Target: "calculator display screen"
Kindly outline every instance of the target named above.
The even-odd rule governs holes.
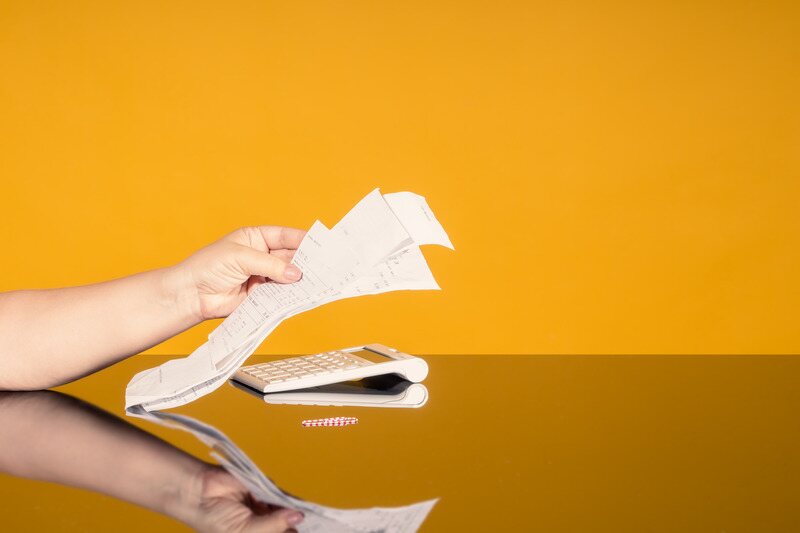
[[[392,360],[387,357],[369,350],[362,350],[351,352],[352,354],[367,360],[374,363],[383,363]]]

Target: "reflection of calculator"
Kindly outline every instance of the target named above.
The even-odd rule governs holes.
[[[279,360],[240,368],[231,378],[261,392],[269,393],[294,390],[388,374],[395,374],[409,381],[420,382],[428,375],[428,365],[423,359],[406,354],[380,344],[371,344],[363,347],[359,347]]]
[[[355,381],[350,381],[296,390],[265,394],[234,381],[230,382],[233,386],[253,395],[269,404],[308,405],[395,408],[418,408],[424,406],[429,396],[427,388],[422,383],[413,383],[403,380],[397,376],[388,374]]]

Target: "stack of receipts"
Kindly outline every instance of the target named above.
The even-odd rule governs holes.
[[[210,334],[207,341],[186,358],[169,361],[158,367],[140,372],[131,379],[126,391],[126,410],[131,414],[170,408],[186,404],[216,389],[228,379],[283,320],[321,305],[345,298],[401,290],[434,290],[439,288],[418,245],[437,244],[453,249],[449,238],[422,196],[407,191],[383,195],[376,189],[365,197],[331,229],[317,220],[308,231],[291,262],[303,272],[302,280],[291,284],[265,283],[252,290],[244,302]]]
[[[211,455],[229,472],[239,480],[257,500],[277,506],[303,511],[305,518],[297,528],[300,533],[372,533],[380,531],[386,533],[408,533],[417,531],[438,500],[434,499],[400,507],[356,509],[339,509],[325,506],[297,498],[284,492],[259,470],[243,451],[218,430],[192,418],[172,413],[148,412],[138,406],[130,409],[127,414],[147,419],[158,424],[187,431],[214,450]]]

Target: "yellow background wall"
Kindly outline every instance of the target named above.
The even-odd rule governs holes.
[[[298,353],[379,340],[418,353],[664,353],[796,352],[800,349],[798,268],[800,176],[800,10],[796,2],[196,2],[5,2],[0,3],[0,290],[82,284],[170,264],[238,226],[269,223],[308,227],[317,217],[330,226],[371,188],[424,194],[456,244],[457,252],[431,247],[424,251],[444,291],[437,293],[398,293],[335,303],[288,321],[260,348],[260,353]],[[214,326],[209,322],[153,349],[153,353],[190,352]]]

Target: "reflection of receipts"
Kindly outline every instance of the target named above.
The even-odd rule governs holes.
[[[452,248],[449,238],[422,196],[407,192],[381,195],[377,188],[366,196],[331,229],[318,221],[312,225],[291,261],[304,273],[301,280],[292,284],[265,283],[255,288],[241,304],[209,336],[209,340],[198,348],[187,358],[169,361],[160,367],[140,372],[129,382],[126,393],[126,407],[141,406],[146,410],[162,409],[185,404],[218,388],[253,352],[282,321],[297,314],[339,299],[398,290],[435,290],[439,288],[420,250],[419,245],[436,244]]]
[[[321,532],[328,533],[363,533],[370,532],[403,533],[417,531],[438,500],[430,500],[402,507],[359,509],[336,509],[300,499],[285,492],[266,476],[250,458],[224,434],[215,428],[190,417],[169,413],[144,411],[139,405],[128,409],[128,415],[143,418],[155,423],[189,432],[213,450],[211,455],[246,487],[257,500],[273,505],[300,510],[305,514],[304,521],[295,528],[301,533]]]

